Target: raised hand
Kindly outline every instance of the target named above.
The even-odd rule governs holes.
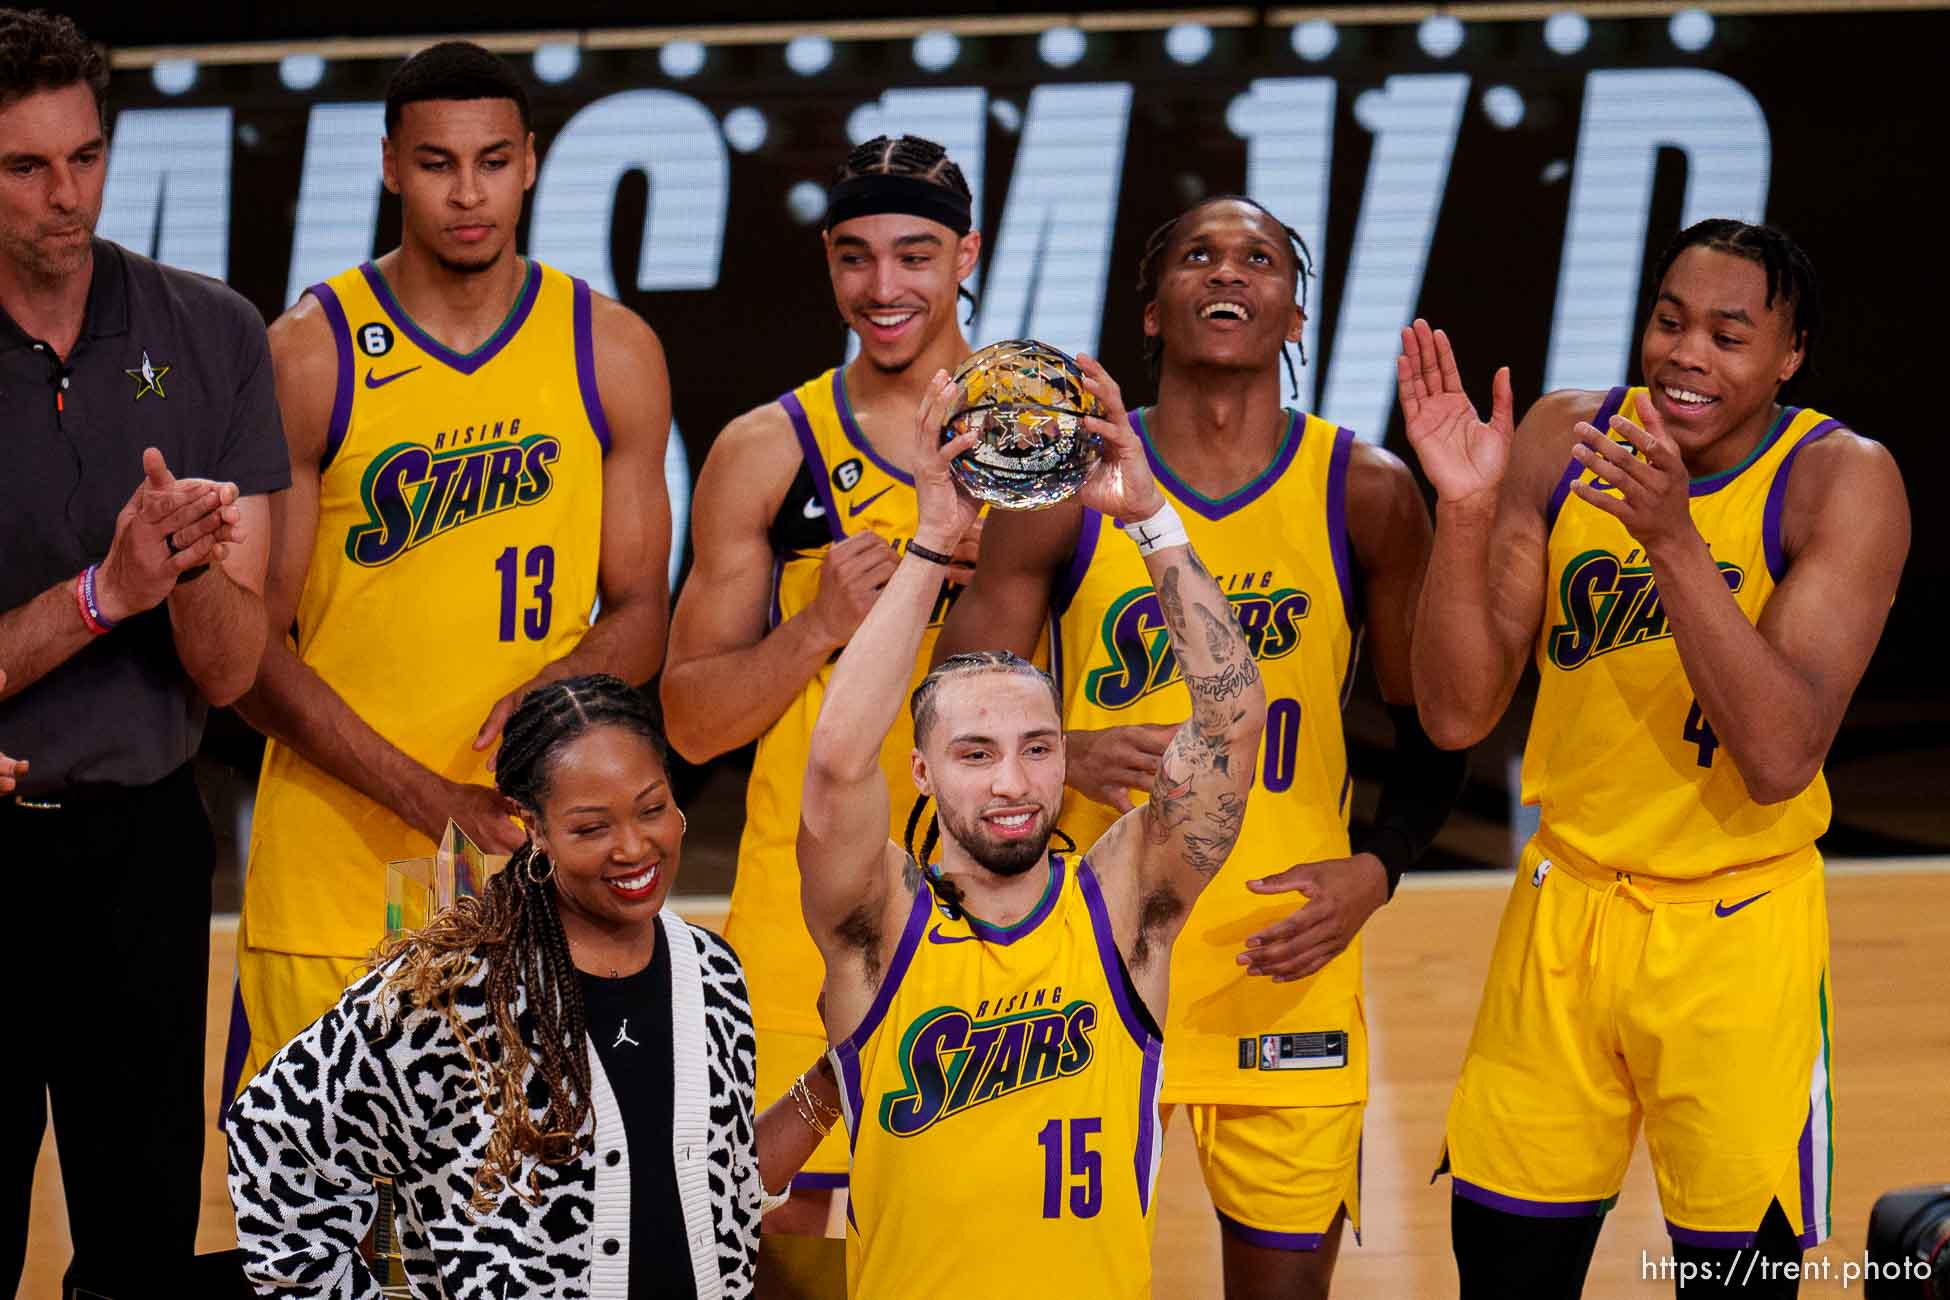
[[[1082,504],[1124,524],[1149,519],[1164,503],[1139,438],[1128,419],[1119,387],[1095,358],[1080,353],[1077,360],[1084,374],[1083,386],[1095,396],[1103,411],[1100,416],[1084,416],[1083,425],[1101,440],[1101,457],[1077,495]]]
[[[1667,542],[1699,537],[1690,512],[1690,477],[1678,445],[1664,429],[1662,421],[1652,403],[1645,403],[1639,413],[1644,427],[1618,415],[1611,420],[1611,430],[1630,445],[1625,447],[1589,423],[1581,422],[1574,427],[1579,440],[1571,450],[1582,466],[1595,472],[1617,495],[1580,479],[1572,489],[1583,500],[1619,518],[1648,554],[1659,551]]]
[[[167,597],[185,572],[211,562],[221,562],[231,544],[241,539],[241,512],[235,504],[239,492],[235,484],[174,477],[159,450],[151,447],[143,453],[144,478],[119,513],[108,555],[100,565],[96,591],[103,612],[114,622],[157,606]]]
[[[1402,331],[1402,352],[1397,362],[1399,400],[1404,414],[1407,435],[1422,467],[1442,502],[1460,502],[1497,489],[1505,471],[1514,430],[1512,389],[1508,367],[1498,369],[1493,382],[1493,410],[1488,424],[1482,421],[1463,388],[1453,351],[1446,334],[1419,318]]]
[[[968,493],[950,471],[951,462],[978,441],[975,433],[965,433],[944,444],[939,435],[960,403],[961,391],[944,369],[934,375],[917,413],[915,433],[914,480],[918,503],[917,542],[937,551],[951,552],[971,527],[980,513],[981,504]]]

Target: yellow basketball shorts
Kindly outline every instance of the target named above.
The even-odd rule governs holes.
[[[757,1057],[756,1107],[761,1111],[781,1097],[801,1073],[812,1067],[829,1048],[823,1037],[760,1028],[755,1030]],[[848,1186],[850,1152],[844,1123],[835,1123],[830,1133],[822,1140],[792,1182],[792,1188],[839,1188]]]
[[[363,974],[364,958],[302,955],[251,946],[246,925],[240,919],[237,941],[238,978],[234,992],[223,1091],[227,1103],[290,1041],[337,1003],[346,988]]]
[[[1274,1107],[1186,1103],[1203,1177],[1223,1229],[1249,1244],[1283,1250],[1311,1251],[1319,1248],[1343,1206],[1358,1243],[1360,1222],[1359,1190],[1364,1102],[1330,1106]],[[1164,1115],[1168,1123],[1175,1106]]]
[[[1527,847],[1499,929],[1482,1002],[1447,1119],[1445,1162],[1456,1195],[1510,1213],[1547,1218],[1602,1214],[1615,1202],[1641,1125],[1645,1132],[1669,1233],[1683,1245],[1746,1247],[1776,1198],[1807,1249],[1829,1236],[1832,1139],[1829,1080],[1833,1011],[1828,984],[1828,925],[1820,857],[1813,848],[1758,866],[1696,881],[1635,879],[1578,861],[1544,834]]]

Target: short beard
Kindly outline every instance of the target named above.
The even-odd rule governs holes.
[[[938,805],[938,814],[944,833],[951,838],[980,866],[993,874],[1004,877],[1020,876],[1045,859],[1053,827],[1046,824],[1039,835],[1022,839],[997,842],[989,839],[978,828],[961,824],[958,816],[944,805]]]
[[[444,270],[457,275],[469,276],[485,273],[497,265],[505,249],[496,252],[483,261],[461,261],[436,253],[436,261]]]

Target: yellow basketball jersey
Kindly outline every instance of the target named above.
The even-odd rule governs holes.
[[[1157,1109],[1162,1043],[1126,972],[1089,862],[1052,855],[1049,885],[1037,906],[1017,924],[1001,929],[971,917],[947,920],[923,885],[871,1007],[854,1033],[834,1048],[853,1155],[847,1248],[849,1295],[863,1298],[942,1296],[1011,1300],[1029,1296],[1148,1297],[1152,1208],[1162,1137]]]
[[[1308,861],[1347,856],[1350,782],[1340,714],[1358,646],[1345,522],[1345,481],[1353,434],[1316,417],[1292,412],[1283,444],[1266,471],[1224,500],[1214,501],[1189,488],[1159,459],[1141,411],[1133,417],[1160,488],[1177,508],[1195,550],[1230,599],[1263,676],[1269,709],[1255,783],[1239,840],[1230,858],[1200,896],[1174,949],[1166,1034],[1173,1047],[1165,1101],[1262,1105],[1334,1105],[1365,1099],[1365,1036],[1360,1027],[1360,940],[1309,979],[1281,984],[1244,974],[1236,962],[1247,936],[1292,912],[1302,901],[1295,895],[1255,896],[1244,883]],[[1191,717],[1191,705],[1143,559],[1101,516],[1087,510],[1075,555],[1056,591],[1052,660],[1063,692],[1066,728],[1091,730],[1130,724],[1178,724]],[[1070,791],[1059,824],[1088,847],[1119,815]]]
[[[486,758],[471,743],[496,700],[575,647],[589,625],[598,590],[603,458],[610,434],[596,392],[588,285],[531,260],[514,307],[492,338],[470,354],[457,354],[424,332],[403,310],[378,269],[368,262],[311,288],[337,340],[338,381],[321,473],[315,542],[296,618],[295,651],[362,719],[417,762],[456,782],[493,784]],[[431,840],[274,740],[267,745],[254,813],[245,908],[253,945],[307,955],[360,956],[384,934],[384,863],[432,852]]]
[[[1646,557],[1621,521],[1570,493],[1570,484],[1589,473],[1572,460],[1549,503],[1547,602],[1536,651],[1540,685],[1522,768],[1522,799],[1540,805],[1543,839],[1607,870],[1686,880],[1763,862],[1809,847],[1826,830],[1832,806],[1823,776],[1788,801],[1763,806],[1752,800],[1730,756],[1722,751],[1688,681]],[[1755,621],[1786,569],[1781,540],[1781,520],[1790,468],[1800,449],[1840,427],[1837,422],[1813,411],[1785,407],[1775,425],[1743,462],[1719,474],[1691,481],[1690,513],[1744,615]],[[1634,419],[1645,389],[1612,389],[1593,422],[1603,430],[1614,412]]]
[[[824,965],[803,920],[796,843],[807,754],[831,670],[829,661],[758,741],[747,790],[746,810],[726,936],[742,956],[756,1023],[761,1028],[823,1037],[827,1033],[815,1007]],[[774,550],[771,625],[775,627],[810,605],[817,594],[822,560],[833,544],[864,530],[900,546],[915,533],[918,505],[911,477],[878,455],[856,422],[846,396],[843,371],[836,368],[780,397],[799,443],[804,467],[771,530]],[[890,791],[890,836],[899,841],[916,794],[911,775],[912,730],[904,708],[882,746],[881,763]],[[911,685],[925,675],[935,639],[960,586],[944,583],[921,645]]]

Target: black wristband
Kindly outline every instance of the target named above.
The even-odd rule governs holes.
[[[953,562],[952,556],[931,549],[918,543],[910,538],[905,545],[907,553],[929,562],[944,566],[950,566]]]
[[[1394,826],[1378,826],[1361,836],[1352,849],[1355,854],[1366,853],[1374,855],[1382,864],[1387,880],[1387,897],[1392,899],[1404,872],[1419,855],[1411,838]]]

